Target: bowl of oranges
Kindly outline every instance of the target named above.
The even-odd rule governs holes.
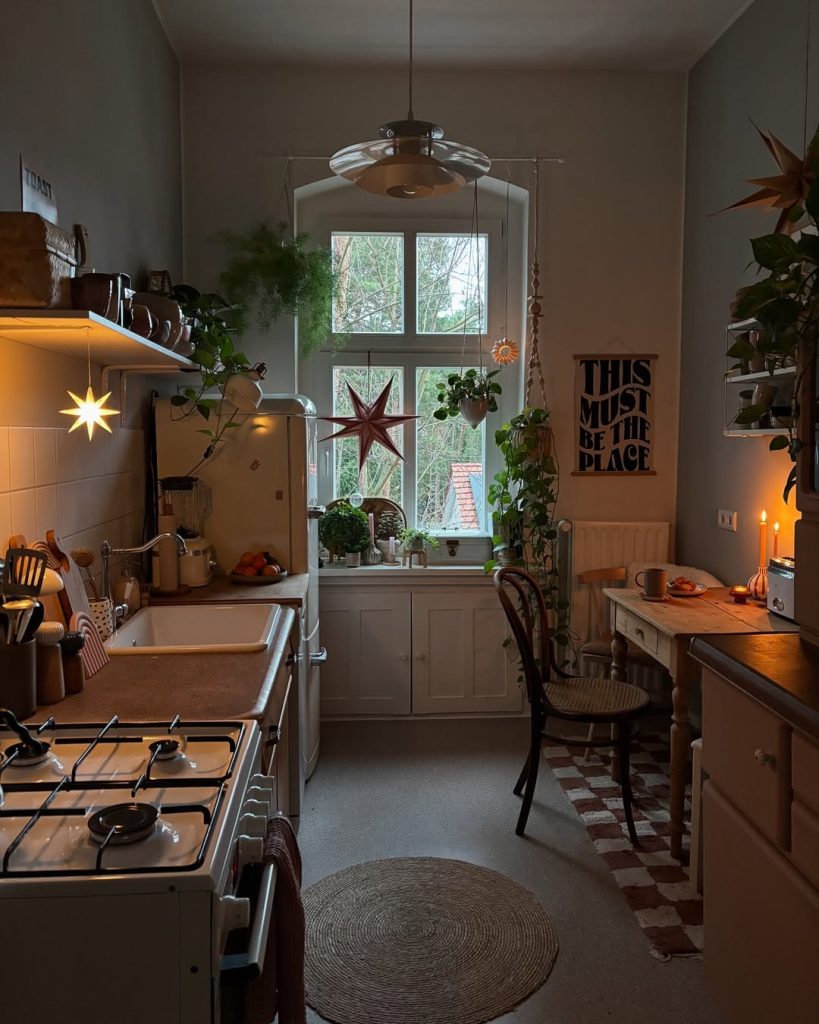
[[[239,584],[252,585],[268,585],[278,583],[289,574],[269,551],[253,552],[247,551],[241,555],[238,562],[229,575],[232,582]]]

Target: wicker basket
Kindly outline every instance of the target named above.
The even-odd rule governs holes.
[[[79,263],[75,238],[35,213],[0,212],[0,308],[71,308],[69,281]]]

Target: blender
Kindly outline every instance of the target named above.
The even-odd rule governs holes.
[[[182,586],[195,587],[205,586],[210,582],[212,573],[212,546],[202,535],[203,523],[211,511],[211,489],[197,477],[187,476],[173,476],[160,479],[161,496],[160,505],[163,512],[174,516],[177,521],[177,532],[186,541],[187,553],[179,556],[179,581]],[[156,574],[158,555],[155,547],[153,568]],[[155,585],[158,578],[154,575]]]

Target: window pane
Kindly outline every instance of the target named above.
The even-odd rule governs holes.
[[[440,383],[452,372],[460,372],[460,368],[426,367],[416,369],[417,395],[417,502],[416,511],[418,527],[431,532],[478,531],[484,529],[484,474],[485,422],[473,429],[460,416],[438,421],[431,415],[438,405],[437,398]]]
[[[370,334],[403,334],[403,305],[403,235],[384,233],[332,233],[332,247],[336,284],[333,300],[333,331],[337,333]]]
[[[486,274],[488,239],[486,235],[453,234],[419,234],[416,241],[417,277],[417,332],[422,334],[437,333],[475,333],[486,331],[487,318],[486,299]]]
[[[336,498],[348,496],[357,489],[366,497],[385,497],[402,504],[402,461],[378,443],[372,445],[359,482],[358,473],[359,437],[350,437],[333,441],[333,493]],[[333,370],[333,416],[348,416],[354,413],[347,385],[352,385],[365,403],[375,400],[392,377],[394,378],[386,411],[391,414],[401,414],[403,404],[403,373],[402,368],[372,367],[368,373],[367,367],[347,367],[335,366]],[[389,430],[388,435],[398,450],[403,452],[403,429],[400,425]],[[334,432],[342,427],[332,424]]]

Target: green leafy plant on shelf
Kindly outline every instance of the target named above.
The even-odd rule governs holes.
[[[400,538],[402,543],[407,550],[418,551],[423,551],[425,544],[435,549],[439,548],[439,542],[435,537],[425,531],[414,528],[403,529]]]
[[[488,490],[488,501],[493,508],[494,544],[511,548],[514,555],[513,562],[522,566],[538,580],[551,613],[555,642],[560,646],[568,645],[568,604],[560,599],[557,558],[557,532],[555,514],[559,485],[559,470],[554,452],[549,411],[537,408],[525,408],[521,413],[495,431],[495,443],[503,457],[504,467],[493,479]],[[496,557],[485,563],[485,572],[492,572],[500,563]]]
[[[309,239],[306,234],[291,235],[287,224],[281,223],[273,227],[263,222],[244,235],[227,232],[220,236],[230,254],[229,261],[221,276],[221,284],[230,300],[246,311],[255,309],[258,326],[264,332],[269,331],[272,323],[283,314],[298,316],[299,342],[303,353],[308,354],[331,340],[338,348],[344,344],[344,336],[332,334],[332,307],[334,275],[331,251],[323,246],[308,247]],[[243,330],[247,323],[243,315],[238,326]]]
[[[484,413],[497,411],[497,396],[502,393],[502,387],[494,379],[500,371],[496,370],[485,372],[470,368],[462,374],[456,373],[449,374],[446,380],[439,383],[437,398],[439,406],[433,413],[434,418],[443,421],[450,417],[455,417],[462,413],[462,404],[467,401],[487,403]]]
[[[191,325],[191,338],[194,348],[190,358],[199,371],[200,381],[198,387],[187,386],[171,398],[171,405],[183,416],[199,414],[208,424],[199,431],[208,438],[208,444],[200,461],[190,470],[189,474],[211,456],[228,431],[237,427],[236,409],[225,401],[225,391],[228,381],[236,374],[251,369],[247,357],[235,347],[234,339],[238,332],[242,310],[215,293],[202,293],[188,285],[179,285],[172,289],[169,296],[180,304],[183,314]],[[219,398],[205,397],[217,391]]]
[[[786,503],[797,478],[797,459],[805,444],[798,436],[799,398],[804,380],[815,375],[819,321],[819,236],[816,232],[819,221],[819,132],[818,128],[808,147],[803,161],[790,153],[799,168],[778,178],[788,190],[777,204],[780,218],[777,231],[751,240],[753,260],[764,276],[753,284],[738,289],[730,311],[737,321],[756,320],[762,331],[762,338],[756,349],[764,354],[766,365],[771,373],[778,366],[797,365],[788,435],[773,436],[769,446],[771,450],[786,450],[793,464],[787,478],[783,494]],[[739,362],[733,369],[740,368],[755,355],[755,349],[748,338],[738,337],[726,354]],[[768,408],[757,403],[741,408],[735,419],[736,424],[747,426],[758,421]],[[791,237],[790,232],[804,217],[806,221],[798,239]],[[749,197],[735,206],[750,205],[754,197]],[[770,151],[777,152],[784,148],[779,144]],[[771,150],[770,141],[763,137]]]
[[[362,509],[354,507],[347,502],[340,502],[327,510],[319,521],[319,537],[322,543],[332,555],[342,557],[348,553],[361,553],[370,547],[369,519]]]

